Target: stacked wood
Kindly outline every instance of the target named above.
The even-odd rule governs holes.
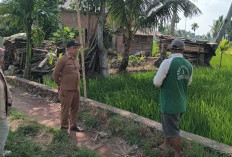
[[[210,66],[210,61],[212,57],[216,55],[215,52],[214,46],[218,44],[214,43],[210,43],[207,41],[198,41],[200,40],[194,41],[188,39],[182,38],[181,39],[185,44],[184,57],[189,60],[192,64],[202,66]],[[169,51],[172,40],[173,40],[177,37],[165,35],[159,34],[158,34],[156,35],[159,39],[159,42],[158,42],[160,50],[164,51],[163,50],[164,45],[168,45],[166,51]]]
[[[17,48],[21,48],[26,46],[26,40],[24,39],[16,38],[15,41],[15,47]]]
[[[89,51],[85,54],[85,71],[87,75],[93,74],[95,73],[99,73],[100,71],[99,53],[99,50],[96,38],[95,38],[90,45]]]
[[[14,45],[11,41],[7,40],[5,41],[4,41],[3,45],[5,46],[5,50],[4,61],[3,70],[9,69],[7,68],[11,65],[13,65],[14,57],[15,46]]]
[[[43,60],[48,52],[47,50],[33,48],[32,51],[32,63],[42,62],[40,61]]]

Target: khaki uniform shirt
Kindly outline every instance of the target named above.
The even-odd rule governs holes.
[[[57,62],[53,73],[53,77],[55,82],[59,87],[60,85],[60,90],[79,90],[79,85],[80,75],[79,68],[80,70],[79,60],[76,58],[70,56],[66,53],[65,55],[60,58]]]

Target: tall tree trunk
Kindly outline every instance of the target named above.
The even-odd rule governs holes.
[[[84,95],[85,100],[87,97],[86,82],[85,68],[84,53],[83,51],[84,47],[83,42],[84,44],[83,39],[81,25],[81,20],[80,11],[79,4],[79,0],[75,0],[76,5],[77,21],[78,28],[79,32],[79,38],[81,46],[81,54],[82,70],[83,83]]]
[[[91,31],[90,27],[91,15],[92,17],[91,13],[88,12],[87,15],[88,20],[88,24],[87,35],[84,35],[87,37],[86,41],[88,42],[87,45],[90,45],[90,33],[91,35],[90,29]],[[85,31],[85,33],[86,33],[86,32]]]
[[[215,42],[219,44],[222,39],[223,35],[224,37],[225,30],[227,25],[231,19],[232,15],[232,4],[231,2],[230,8],[225,19],[224,20],[219,32],[215,40]]]
[[[31,65],[32,49],[32,42],[31,37],[32,39],[31,31],[32,33],[31,28],[32,27],[28,27],[27,30],[27,34],[26,32],[27,36],[26,51],[26,61],[24,74],[24,78],[29,79],[31,78]]]
[[[185,38],[187,38],[186,26],[187,20],[187,16],[185,16]]]
[[[129,36],[130,37],[125,37],[125,48],[122,61],[120,66],[119,68],[119,72],[125,72],[128,65],[129,58],[129,54],[131,47],[132,41],[132,37],[131,32]]]
[[[112,36],[112,49],[115,50],[116,50],[116,35],[114,33]],[[116,29],[116,25],[114,21],[112,25],[113,25],[113,30],[115,33]]]
[[[97,31],[98,37],[98,41],[97,39],[98,43],[99,51],[100,67],[100,72],[102,76],[107,77],[109,76],[108,69],[108,65],[107,58],[108,54],[107,50],[104,45],[103,34],[104,26],[106,17],[105,12],[105,1],[101,1],[101,12],[99,18]]]
[[[177,7],[175,4],[175,8],[174,8],[172,17],[171,22],[171,26],[170,35],[175,36],[175,26],[177,18]]]

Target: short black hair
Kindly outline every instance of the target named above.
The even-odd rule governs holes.
[[[72,46],[80,46],[82,44],[80,44],[74,40],[72,40],[67,43],[67,48],[71,47]]]

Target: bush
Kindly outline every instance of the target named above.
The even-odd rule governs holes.
[[[59,29],[54,33],[53,33],[51,38],[50,39],[52,42],[58,46],[65,44],[69,41],[75,39],[79,34],[78,29],[74,27],[73,28],[67,27],[63,27],[65,28]]]
[[[145,62],[145,57],[144,56],[138,57],[134,55],[130,55],[129,58],[129,64],[131,64],[131,66],[136,66],[143,65],[141,64]]]

